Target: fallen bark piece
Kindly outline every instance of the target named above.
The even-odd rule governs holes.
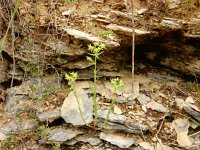
[[[82,125],[88,124],[92,122],[93,120],[93,103],[92,99],[89,98],[86,92],[82,89],[77,89],[77,96],[80,106],[82,112],[83,118],[82,117],[79,110],[79,106],[76,98],[73,92],[74,91],[71,91],[66,99],[65,99],[63,104],[61,108],[61,115],[63,119],[64,119],[66,123],[70,123],[74,125],[75,126]],[[84,121],[85,119],[85,123]]]
[[[184,147],[188,147],[192,146],[192,143],[187,134],[188,134],[188,129],[190,125],[189,121],[186,119],[177,119],[172,122],[172,126],[175,130],[177,134],[177,141],[180,146]]]
[[[121,134],[115,134],[117,133],[110,134],[101,132],[100,137],[102,139],[108,142],[121,148],[128,148],[134,144],[135,140],[136,139],[130,136],[128,136]]]

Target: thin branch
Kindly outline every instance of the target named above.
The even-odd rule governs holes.
[[[134,60],[135,46],[135,25],[134,20],[135,22],[134,15],[134,5],[133,7],[134,0],[132,0],[131,9],[132,7],[132,77],[134,77]]]

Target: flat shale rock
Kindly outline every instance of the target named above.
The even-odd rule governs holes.
[[[52,128],[47,129],[47,132],[49,135],[48,141],[59,142],[64,142],[73,138],[77,136],[78,135],[83,133],[84,132],[76,128],[67,128],[61,127],[57,127],[53,129],[50,129]]]
[[[115,114],[111,112],[109,116],[108,121],[112,122],[121,123],[121,124],[125,123],[126,119],[126,116],[122,115]],[[108,111],[110,110],[100,110],[100,108],[97,112],[98,114],[98,118],[106,119],[107,117]]]
[[[7,89],[7,96],[5,109],[6,111],[7,112],[11,114],[19,114],[19,113],[32,110],[37,109],[36,107],[40,107],[33,104],[33,99],[42,99],[43,97],[48,95],[54,92],[60,88],[59,80],[57,77],[57,76],[52,75],[52,76],[40,78],[35,78],[24,82],[19,86],[17,86]]]
[[[109,134],[110,133],[105,133],[101,132],[100,137],[102,139],[108,142],[121,148],[128,148],[134,144],[135,140],[135,138],[133,138],[133,137],[120,134],[115,133]]]
[[[61,114],[60,107],[57,108],[53,110],[45,111],[37,115],[37,116],[39,120],[39,121],[43,121],[52,120],[53,118],[53,120],[61,117]]]
[[[76,138],[76,140],[81,142],[88,143],[91,145],[95,146],[100,144],[103,142],[97,137],[96,137],[92,134],[83,134],[85,135],[80,135],[80,136]]]
[[[121,131],[126,133],[141,134],[142,132],[144,133],[151,127],[142,124],[136,123],[131,124],[127,125],[117,124],[119,123],[113,123],[108,121],[105,126],[103,121],[98,121],[97,126],[101,128],[102,126],[104,130],[105,129],[108,130]]]
[[[99,38],[84,32],[78,30],[72,29],[64,29],[69,35],[73,36],[77,39],[86,41],[91,42],[98,42],[103,43],[105,44],[107,48],[115,48],[120,46],[121,45],[117,42],[112,41],[102,40]]]
[[[169,112],[169,110],[163,106],[163,105],[152,100],[152,101],[149,102],[146,106],[146,107],[159,112],[165,113]]]
[[[36,129],[38,125],[37,122],[33,121],[33,119],[21,118],[14,118],[14,119],[9,122],[8,122],[0,127],[0,131],[1,135],[2,133],[6,135],[17,134],[18,134],[22,131],[26,131],[26,130],[30,131]]]
[[[93,120],[93,103],[92,99],[89,98],[86,92],[82,89],[77,89],[78,101],[79,101],[81,110],[83,115],[83,118],[82,117],[81,118],[80,112],[78,106],[77,100],[73,92],[74,91],[71,91],[66,99],[65,99],[63,104],[61,108],[61,115],[63,119],[64,119],[66,123],[70,123],[74,125],[75,126],[85,125],[84,121],[83,120],[84,117],[87,124],[91,123]]]

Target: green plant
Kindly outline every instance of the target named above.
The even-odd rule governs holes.
[[[104,31],[106,30],[102,30],[97,33],[104,38],[107,38],[113,34],[113,31],[112,30]]]
[[[68,74],[65,74],[65,79],[69,81],[70,83],[71,81],[70,85],[71,83],[71,88],[73,91],[73,93],[76,99],[78,106],[79,111],[82,119],[85,124],[87,124],[83,116],[82,110],[81,109],[79,100],[75,85],[75,81],[77,80],[78,76],[77,72],[72,72]]]
[[[104,52],[101,50],[105,49],[105,44],[102,43],[94,42],[93,45],[89,45],[88,48],[89,52],[90,51],[89,55],[93,56],[91,57],[88,56],[86,57],[88,61],[92,63],[94,66],[94,71],[93,69],[94,75],[93,74],[94,80],[93,95],[94,111],[95,115],[94,124],[94,128],[96,127],[97,117],[98,114],[97,113],[98,106],[97,99],[97,95],[96,91],[97,87],[97,59],[99,59],[99,56]]]
[[[65,0],[65,2],[69,2],[70,3],[75,2],[75,0]]]
[[[49,134],[47,133],[45,129],[46,129],[45,125],[41,125],[40,127],[39,125],[38,132],[39,136],[42,138],[48,138]]]
[[[56,142],[52,144],[54,149],[56,150],[60,150],[61,148],[61,144],[57,142]]]
[[[4,150],[9,150],[14,149],[15,145],[19,144],[19,140],[15,137],[17,136],[12,135],[14,136],[11,136],[5,139],[1,142],[1,149]]]
[[[189,89],[190,90],[194,92],[195,92],[195,95],[196,93],[198,97],[198,101],[200,101],[200,87],[197,81],[195,82],[193,82],[189,81],[188,83],[187,81],[187,86]]]
[[[120,90],[124,85],[123,81],[118,78],[113,78],[112,80],[111,78],[111,83],[114,89],[114,95],[112,97],[111,104],[109,106],[109,110],[107,114],[105,121],[104,119],[104,123],[102,127],[103,128],[104,127],[108,120],[114,104],[116,103],[116,96],[115,98],[117,90]]]

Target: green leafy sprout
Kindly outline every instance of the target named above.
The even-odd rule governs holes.
[[[96,127],[97,117],[98,114],[97,113],[98,108],[97,97],[97,91],[96,93],[97,89],[97,59],[99,59],[99,56],[103,53],[103,49],[107,48],[106,47],[105,44],[97,42],[94,42],[92,46],[91,44],[89,45],[88,46],[88,50],[90,51],[89,55],[91,56],[87,56],[86,59],[91,63],[94,65],[93,74],[94,80],[93,95],[94,112],[95,117],[94,122],[94,128]]]
[[[111,104],[109,106],[109,110],[107,114],[106,119],[105,119],[102,127],[100,128],[103,128],[106,124],[108,120],[112,109],[114,104],[116,103],[116,96],[115,98],[117,90],[121,90],[123,88],[124,84],[122,80],[118,78],[113,78],[112,80],[111,78],[111,83],[114,89],[114,95],[112,97]]]

